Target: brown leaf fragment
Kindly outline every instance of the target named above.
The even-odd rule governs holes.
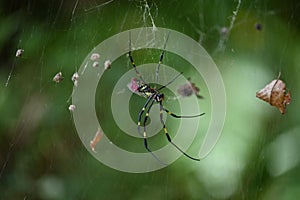
[[[280,81],[279,76],[277,79],[273,80],[262,89],[256,93],[256,97],[257,97],[269,103],[271,103],[269,104],[278,108],[282,114],[285,114],[286,106],[287,105],[289,104],[291,99],[290,96],[290,92],[287,93],[286,91],[286,87],[285,83],[281,80]]]

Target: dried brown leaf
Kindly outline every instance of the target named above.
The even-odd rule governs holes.
[[[269,104],[278,108],[282,114],[285,114],[286,106],[286,105],[290,103],[291,98],[290,97],[290,92],[287,93],[286,91],[286,87],[285,83],[281,80],[280,80],[278,76],[278,79],[273,80],[262,89],[256,93],[256,97],[257,97],[269,103],[271,103]]]

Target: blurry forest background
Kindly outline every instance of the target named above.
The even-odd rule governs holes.
[[[300,53],[300,2],[293,0],[282,1],[276,0],[234,0],[220,1],[197,0],[191,1],[169,0],[98,0],[76,1],[66,0],[39,1],[33,0],[19,1],[15,0],[7,1],[1,0],[0,5],[0,193],[0,199],[243,199],[270,199],[291,200],[300,198],[300,157],[298,151],[300,145],[299,106],[298,101],[300,84],[299,73]],[[171,165],[158,171],[142,174],[133,174],[117,171],[104,165],[93,157],[82,144],[74,126],[68,100],[72,92],[73,84],[69,78],[79,67],[86,56],[96,45],[115,34],[129,29],[155,25],[159,27],[163,27],[184,33],[200,43],[211,56],[221,72],[226,91],[227,112],[224,128],[219,141],[211,153],[202,161],[198,163],[183,157]],[[255,93],[278,76],[279,72],[291,93],[292,98],[285,115],[281,115],[279,110],[256,98]],[[61,70],[66,79],[60,84],[55,84],[52,79]],[[196,141],[188,152],[192,155],[201,143]],[[25,49],[22,57],[14,56],[18,48]],[[112,128],[111,134],[122,134]],[[209,94],[205,94],[204,102],[209,99]],[[114,81],[112,72],[108,78]],[[209,123],[209,118],[203,121]],[[128,64],[124,69],[129,70]]]

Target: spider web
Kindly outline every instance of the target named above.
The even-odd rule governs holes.
[[[0,129],[0,191],[4,199],[73,199],[79,196],[83,199],[99,199],[106,197],[113,199],[127,198],[136,199],[271,199],[275,195],[282,200],[300,196],[299,191],[294,188],[299,188],[299,162],[297,151],[300,142],[296,99],[299,86],[297,67],[299,60],[299,2],[290,0],[284,3],[270,0],[256,1],[237,0],[228,2],[212,1],[182,1],[128,0],[124,1],[106,0],[71,1],[65,0],[38,2],[30,0],[18,2],[1,2],[1,22],[0,41],[1,48],[0,81],[0,108],[1,112]],[[154,33],[160,26],[184,33],[200,43],[212,57],[218,66],[225,84],[227,108],[226,122],[220,140],[208,157],[198,164],[183,158],[167,168],[149,174],[127,174],[110,169],[93,158],[85,149],[76,133],[71,113],[68,109],[71,102],[73,83],[70,78],[79,68],[87,54],[102,41],[122,31],[142,27],[151,27]],[[287,106],[287,115],[281,116],[279,112],[265,103],[255,99],[255,92],[276,77],[280,71],[292,95],[291,105]],[[210,111],[210,94],[201,76],[195,76],[191,66],[182,59],[167,52],[164,62],[170,65],[184,70],[184,75],[192,77],[204,99],[199,100],[205,110]],[[131,69],[128,59],[125,55],[116,61],[124,68],[107,70],[107,84],[98,100],[102,106],[109,104],[110,92],[109,88],[117,79],[116,73],[122,74]],[[125,138],[120,130],[112,130],[110,134],[112,140],[130,150],[142,151],[143,146],[136,148],[131,142],[138,144],[140,140],[136,138]],[[135,54],[137,63],[157,62],[160,52],[155,50],[137,50]],[[176,109],[176,99],[178,95],[167,91],[166,107]],[[192,154],[198,151],[204,136],[199,134],[188,151]],[[205,129],[209,126],[210,116],[208,111],[201,121],[201,128]],[[166,145],[163,137],[152,137],[151,144]],[[60,71],[65,78],[61,83],[55,84],[52,79]],[[110,113],[100,114],[109,129],[114,122],[108,121]],[[19,57],[15,56],[17,49],[24,49],[23,55]],[[167,77],[166,71],[162,69],[159,76]],[[176,129],[176,123],[169,122],[169,126]],[[141,99],[132,98],[133,104]],[[156,41],[149,40],[149,46]]]

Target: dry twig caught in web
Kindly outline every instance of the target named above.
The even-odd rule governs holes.
[[[99,128],[95,134],[94,137],[90,142],[90,146],[92,150],[92,151],[96,153],[95,149],[97,144],[101,139],[103,135],[103,131]]]

